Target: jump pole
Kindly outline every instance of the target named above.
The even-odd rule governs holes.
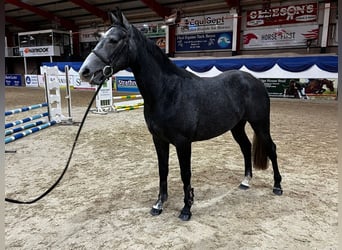
[[[24,112],[31,110],[38,109],[38,108],[47,107],[48,105],[48,104],[46,101],[45,103],[30,105],[31,106],[27,106],[20,108],[7,111],[5,111],[5,116],[7,116],[19,113]]]
[[[113,100],[126,100],[128,101],[121,102],[113,105],[116,112],[132,110],[133,110],[145,107],[144,106],[144,104],[143,100],[141,100],[143,102],[137,103],[135,103],[131,105],[129,105],[130,101],[128,100],[142,98],[142,96],[140,95],[127,95],[125,96],[117,96],[113,97]],[[127,103],[127,105],[123,105],[126,103]],[[135,100],[138,101],[140,101],[139,100]]]
[[[118,108],[117,107],[116,112],[125,111],[139,109],[145,107],[143,106],[128,106],[123,108]]]
[[[140,95],[128,95],[126,96],[117,96],[113,97],[113,100],[130,99],[142,98],[142,96]]]
[[[21,138],[39,131],[43,129],[47,128],[57,123],[57,122],[53,120],[53,121],[48,122],[38,126],[34,127],[30,129],[28,129],[22,132],[14,134],[13,136],[6,137],[5,140],[5,144],[6,144]]]
[[[23,119],[12,122],[6,123],[5,125],[5,129],[16,126],[21,124],[26,123],[33,120],[39,119],[43,117],[49,116],[49,113],[47,112],[45,112],[41,114],[37,114],[30,117],[27,117]]]
[[[43,112],[45,113],[35,114],[35,115],[11,122],[5,124],[5,144],[16,140],[46,128],[51,126],[57,123],[55,120],[49,121],[46,119],[36,121],[32,123],[28,123],[28,122],[49,116],[49,112]],[[9,116],[23,112],[27,112],[36,109],[45,107],[49,108],[47,103],[40,103],[42,104],[37,104],[7,111],[5,111],[5,116]],[[25,125],[19,126],[21,124]]]
[[[7,136],[21,131],[24,130],[37,126],[38,126],[44,123],[44,121],[40,120],[38,121],[37,121],[33,123],[26,124],[22,126],[11,129],[5,130],[5,136]]]

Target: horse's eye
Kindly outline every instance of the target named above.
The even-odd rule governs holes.
[[[118,41],[116,39],[112,38],[110,38],[109,41],[111,44],[116,44]]]

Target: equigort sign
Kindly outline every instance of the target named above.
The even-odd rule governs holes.
[[[256,27],[273,25],[290,24],[308,22],[312,22],[317,20],[317,10],[318,6],[317,3],[308,3],[306,4],[301,4],[285,6],[273,7],[267,9],[251,10],[247,12],[247,22],[246,27]]]

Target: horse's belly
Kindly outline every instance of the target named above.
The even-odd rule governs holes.
[[[194,141],[206,140],[209,139],[219,136],[235,127],[235,125],[241,120],[236,117],[228,119],[226,118],[219,118],[208,121],[206,121],[203,123],[199,123],[195,135]]]

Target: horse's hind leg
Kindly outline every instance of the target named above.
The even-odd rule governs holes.
[[[169,169],[168,165],[169,155],[169,143],[162,140],[155,136],[153,136],[153,139],[158,158],[159,174],[159,192],[158,199],[154,205],[153,206],[150,212],[153,215],[160,215],[163,209],[163,203],[167,200],[168,196],[167,187],[167,180]]]
[[[265,152],[270,160],[271,160],[273,169],[274,177],[274,182],[273,193],[277,195],[282,195],[283,191],[281,187],[281,184],[282,178],[279,171],[277,159],[276,146],[271,137],[270,133],[269,122],[265,123],[251,123],[251,125],[254,130],[256,138],[256,147],[260,147],[261,148],[260,152]],[[257,149],[254,150],[257,151]]]
[[[231,131],[234,138],[239,145],[241,150],[243,154],[245,167],[245,171],[244,175],[245,175],[244,179],[241,183],[239,187],[242,189],[248,189],[250,185],[249,184],[250,181],[252,177],[252,172],[251,151],[251,145],[250,141],[247,136],[245,130],[246,121],[240,121]]]

